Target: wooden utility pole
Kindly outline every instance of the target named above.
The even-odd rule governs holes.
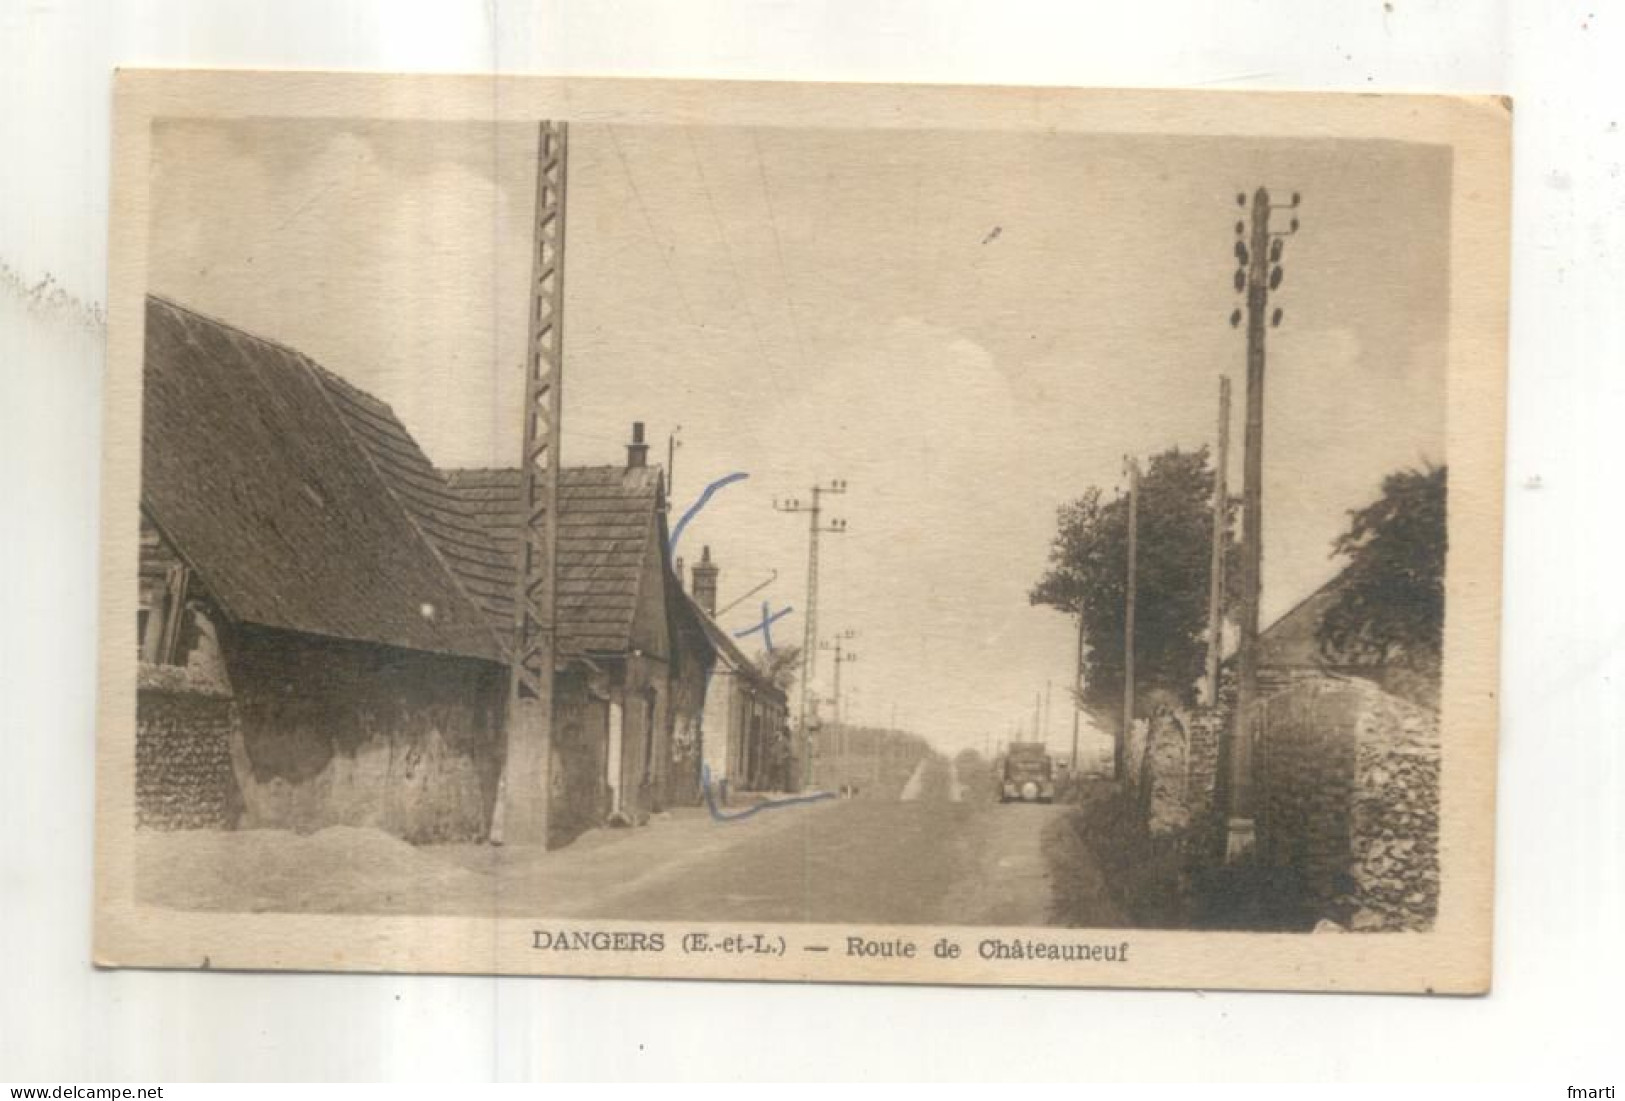
[[[1246,292],[1247,380],[1244,450],[1244,501],[1242,601],[1237,661],[1237,695],[1229,733],[1229,816],[1226,846],[1227,862],[1248,860],[1254,845],[1253,743],[1251,716],[1258,695],[1257,682],[1262,567],[1262,464],[1266,326],[1278,326],[1283,313],[1278,309],[1269,315],[1270,293],[1280,286],[1283,276],[1279,263],[1285,238],[1298,230],[1298,219],[1294,216],[1286,233],[1272,233],[1270,227],[1271,203],[1268,191],[1260,186],[1252,196],[1250,236],[1242,220],[1236,223],[1237,290]],[[1247,196],[1238,193],[1238,206],[1247,207]],[[1232,325],[1240,322],[1241,310],[1232,313]],[[1300,196],[1293,194],[1291,208],[1297,208]]]
[[[891,727],[887,730],[874,732],[871,738],[871,762],[872,784],[878,796],[882,773],[881,764],[882,754],[896,724],[896,707],[893,703]]]
[[[1074,683],[1071,760],[1071,771],[1076,774],[1079,764],[1079,749],[1082,702],[1084,658],[1086,640],[1085,621],[1082,615],[1081,596],[1078,617],[1077,650]]]
[[[1228,532],[1228,491],[1227,480],[1231,391],[1229,376],[1221,376],[1214,482],[1212,546],[1210,568],[1209,626],[1207,662],[1208,702],[1213,708],[1218,706],[1223,642],[1225,566],[1226,537]]]
[[[1140,475],[1137,459],[1126,459],[1128,469],[1129,489],[1128,505],[1127,590],[1125,614],[1124,698],[1122,722],[1114,749],[1114,779],[1121,780],[1125,777],[1126,752],[1135,709],[1135,634],[1137,571],[1137,541],[1139,482]]]
[[[856,631],[848,629],[836,633],[833,642],[820,643],[820,649],[833,650],[834,673],[833,677],[832,720],[836,741],[837,753],[842,759],[844,769],[848,749],[841,689],[841,672],[844,665],[856,660],[857,655],[843,649],[845,642],[856,637]]]
[[[556,624],[555,614],[556,506],[560,443],[567,166],[567,123],[546,120],[539,125],[535,219],[519,489],[521,520],[519,556],[516,572],[510,689],[506,725],[506,747],[490,835],[494,843],[547,844],[552,760],[552,714]]]
[[[844,642],[856,637],[856,631],[849,629],[835,633],[833,642],[826,641],[819,644],[819,650],[832,650],[834,654],[833,692],[831,699],[831,731],[834,741],[834,757],[840,760],[841,776],[845,777],[849,747],[844,715],[841,688],[841,671],[843,665],[855,659],[856,655],[843,651]]]

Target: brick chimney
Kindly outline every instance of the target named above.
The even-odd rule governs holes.
[[[707,615],[715,617],[716,611],[717,592],[719,568],[711,561],[708,544],[702,548],[702,559],[692,568],[692,581],[691,592],[694,600]]]
[[[645,442],[644,422],[634,422],[632,440],[627,446],[627,468],[644,468],[647,464],[648,446]]]

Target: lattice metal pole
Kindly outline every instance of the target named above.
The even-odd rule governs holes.
[[[547,844],[551,793],[553,688],[556,634],[556,509],[560,440],[567,165],[567,123],[546,120],[540,124],[532,278],[519,488],[522,521],[516,586],[506,753],[492,840],[512,843]]]
[[[804,634],[799,702],[799,721],[803,746],[804,764],[801,780],[804,788],[812,785],[814,746],[810,724],[811,680],[816,668],[819,557],[818,552],[820,533],[843,533],[846,529],[845,520],[836,520],[827,525],[821,523],[822,506],[821,499],[824,494],[845,494],[846,481],[838,479],[825,484],[814,486],[811,491],[811,503],[806,505],[795,499],[782,502],[775,500],[772,504],[777,511],[794,513],[809,512],[809,538],[807,596],[804,612]]]

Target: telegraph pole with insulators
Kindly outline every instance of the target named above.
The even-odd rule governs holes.
[[[1079,749],[1082,700],[1084,685],[1084,660],[1086,641],[1085,621],[1082,610],[1082,600],[1080,595],[1079,603],[1076,660],[1074,676],[1071,759],[1070,770],[1076,775],[1079,765]]]
[[[847,629],[836,634],[833,639],[820,644],[820,649],[833,652],[833,665],[832,722],[836,731],[838,753],[844,758],[847,750],[842,707],[841,682],[841,672],[844,665],[856,660],[857,655],[844,649],[844,644],[856,637],[857,632],[851,629]]]
[[[1231,327],[1239,327],[1245,316],[1247,365],[1246,410],[1244,449],[1242,600],[1237,660],[1237,694],[1229,731],[1229,798],[1226,860],[1233,863],[1249,860],[1255,841],[1252,711],[1258,697],[1257,681],[1262,569],[1262,462],[1266,332],[1268,327],[1278,327],[1284,314],[1280,308],[1270,308],[1270,297],[1283,281],[1282,256],[1285,238],[1296,233],[1300,224],[1294,214],[1286,231],[1272,231],[1269,222],[1273,208],[1268,191],[1260,186],[1252,197],[1249,227],[1245,218],[1235,222],[1236,292],[1245,294],[1245,315],[1239,306],[1231,315]],[[1247,210],[1247,195],[1238,192],[1237,206]],[[1297,210],[1301,196],[1295,192],[1287,209]]]
[[[1228,488],[1227,484],[1231,390],[1229,376],[1221,376],[1214,481],[1207,665],[1208,705],[1217,708],[1219,699],[1224,623],[1225,548],[1228,531]]]

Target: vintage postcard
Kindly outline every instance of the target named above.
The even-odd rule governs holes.
[[[137,70],[117,77],[104,494],[95,960],[102,965],[983,984],[1482,993],[1490,982],[1511,104],[1498,99]]]

